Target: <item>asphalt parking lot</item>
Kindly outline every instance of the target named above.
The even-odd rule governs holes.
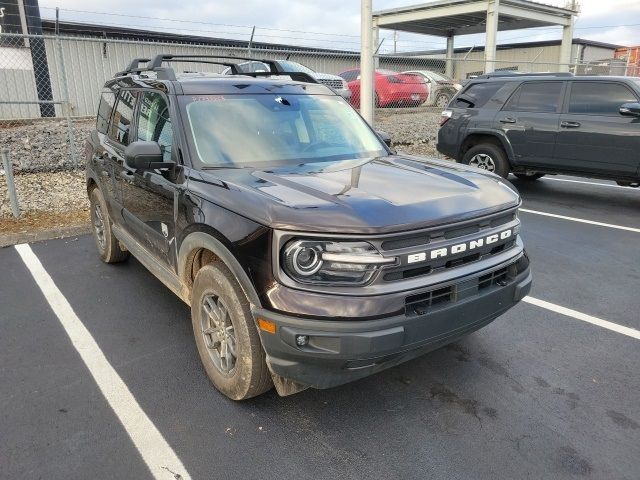
[[[192,337],[189,309],[134,259],[115,267],[100,263],[90,236],[32,244],[31,249],[105,357],[91,358],[95,348],[69,336],[69,328],[55,314],[18,251],[12,247],[0,249],[3,284],[0,291],[0,478],[152,478],[147,451],[159,451],[156,478],[238,479],[305,478],[384,479],[435,478],[468,479],[565,478],[640,479],[640,189],[620,188],[611,182],[557,177],[530,183],[512,180],[523,195],[522,232],[535,277],[530,302],[523,302],[485,328],[456,343],[398,367],[343,387],[280,398],[273,392],[242,403],[232,403],[211,387],[202,369]],[[139,434],[148,439],[144,449],[130,437]],[[117,375],[105,377],[104,365],[109,365]],[[144,417],[122,416],[122,412],[141,412]],[[163,457],[167,447],[176,457]]]

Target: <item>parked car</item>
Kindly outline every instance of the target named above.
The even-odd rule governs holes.
[[[429,94],[429,90],[427,85],[421,76],[412,74],[403,74],[388,70],[376,70],[374,74],[375,96],[375,103],[376,107],[400,106],[418,106],[425,102]],[[360,69],[353,69],[338,74],[349,83],[348,85],[353,94],[351,98],[351,104],[357,108],[360,106]]]
[[[402,72],[404,74],[411,74],[418,75],[424,78],[425,82],[429,88],[429,95],[424,105],[435,106],[441,108],[445,108],[456,93],[462,88],[460,84],[443,74],[426,70],[415,70]]]
[[[437,145],[438,151],[463,163],[496,173],[506,178],[511,171],[520,179],[536,180],[546,174],[566,174],[615,180],[621,185],[638,186],[640,179],[640,78],[600,76],[573,76],[569,74],[553,74],[531,75],[495,73],[481,76],[469,82],[451,102],[443,114]]]
[[[344,99],[322,84],[242,72],[234,81],[219,75],[178,75],[165,63],[194,58],[175,55],[159,55],[143,67],[137,59],[122,73],[105,83],[99,104],[96,128],[88,138],[86,179],[94,237],[100,258],[107,263],[123,262],[131,254],[190,307],[195,342],[206,373],[216,388],[233,400],[247,399],[274,387],[283,396],[308,388],[329,388],[373,374],[449,343],[491,322],[526,296],[531,284],[529,261],[520,237],[519,194],[498,176],[449,162],[396,155]],[[130,292],[130,302],[146,292],[144,286]],[[200,58],[209,65],[221,57]]]
[[[348,100],[352,97],[352,93],[347,84],[340,76],[326,73],[317,72],[299,63],[288,60],[275,60],[282,70],[292,72],[300,72],[308,74],[318,82],[331,88],[344,98]],[[260,61],[241,62],[237,65],[240,70],[244,72],[269,72],[269,66]],[[222,74],[231,74],[231,68],[226,68]]]

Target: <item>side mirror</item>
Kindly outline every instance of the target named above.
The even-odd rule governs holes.
[[[619,113],[624,116],[640,117],[640,103],[635,102],[631,103],[626,103],[621,106],[619,110]]]
[[[175,165],[173,162],[167,162],[163,161],[163,155],[160,146],[157,142],[149,141],[136,141],[125,147],[124,157],[125,165],[134,170],[170,169]]]
[[[390,136],[388,133],[381,131],[376,131],[377,134],[380,139],[389,147],[391,147],[391,145],[392,141]]]

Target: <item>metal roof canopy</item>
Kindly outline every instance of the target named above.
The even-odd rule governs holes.
[[[559,71],[569,71],[570,65],[574,18],[578,13],[578,8],[575,0],[571,0],[572,8],[562,8],[526,0],[438,0],[428,3],[375,12],[370,16],[376,42],[379,28],[430,35],[447,37],[446,64],[446,75],[454,76],[454,39],[455,35],[486,33],[485,48],[485,73],[492,72],[495,68],[497,40],[497,32],[501,31],[550,26],[562,26],[562,38],[559,59]]]
[[[373,25],[381,28],[428,35],[447,37],[485,32],[487,25],[487,15],[491,8],[492,2],[496,4],[498,16],[497,30],[502,31],[550,26],[570,26],[577,11],[538,3],[527,0],[500,0],[496,2],[485,0],[439,0],[434,2],[373,12]]]

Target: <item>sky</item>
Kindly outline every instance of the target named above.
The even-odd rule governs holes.
[[[43,18],[55,18],[55,7],[59,7],[61,20],[110,25],[213,37],[248,40],[253,26],[256,26],[255,41],[302,46],[355,50],[359,50],[360,14],[360,0],[205,0],[152,0],[89,0],[40,0],[41,14]],[[640,0],[579,0],[581,11],[576,22],[574,37],[630,46],[640,44]],[[561,28],[557,27],[499,32],[498,43],[509,43],[556,39],[561,38]],[[437,37],[415,35],[399,32],[396,47],[398,52],[445,48],[444,40]],[[373,11],[421,3],[427,0],[373,0]],[[455,47],[467,47],[484,44],[484,35],[456,36]],[[379,38],[384,40],[380,49],[380,53],[390,53],[393,49],[394,31],[382,30]],[[544,3],[563,7],[567,0],[548,0]]]

